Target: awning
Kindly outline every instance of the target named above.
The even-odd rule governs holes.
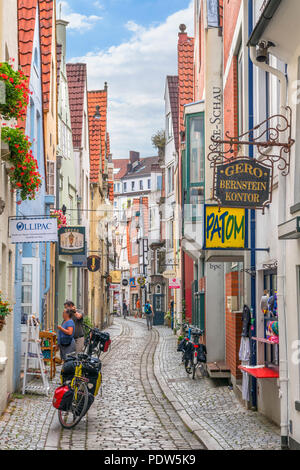
[[[297,217],[293,219],[278,226],[278,236],[279,240],[287,240],[296,239],[300,238],[300,217]]]

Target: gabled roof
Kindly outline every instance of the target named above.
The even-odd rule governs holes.
[[[179,89],[179,132],[184,130],[184,105],[193,102],[194,94],[194,38],[187,36],[186,32],[179,33],[178,48],[178,67]]]
[[[153,157],[149,157],[141,159],[139,165],[138,165],[131,169],[127,170],[127,171],[123,177],[125,179],[136,178],[145,176],[150,175],[153,170],[153,166],[154,166],[158,167],[156,168],[161,171],[160,167],[158,162],[160,157],[157,156]]]
[[[128,159],[113,159],[112,161],[114,165],[114,169],[119,169],[118,173],[114,173],[114,180],[119,180],[123,178],[127,171],[127,166],[130,162],[130,160]]]
[[[88,91],[88,103],[89,125],[90,155],[90,178],[92,183],[98,183],[101,167],[104,171],[104,167],[106,152],[107,126],[107,87],[103,90],[93,91]],[[96,107],[99,106],[100,115],[100,119],[95,119]]]
[[[30,79],[31,68],[32,60],[33,46],[36,16],[37,0],[18,0],[18,32],[19,54],[19,65],[26,77]]]
[[[172,118],[173,130],[176,149],[178,152],[179,144],[179,104],[178,100],[179,90],[179,80],[178,76],[167,76],[167,80],[169,93],[170,104],[171,108]]]
[[[50,93],[51,79],[51,60],[52,44],[53,34],[55,34],[55,24],[54,26],[55,18],[55,5],[54,0],[39,0],[40,20],[40,37],[41,57],[42,79],[42,88],[43,98],[44,112],[49,110]]]
[[[82,63],[76,64],[66,64],[69,95],[69,100],[71,119],[72,134],[73,140],[73,144],[74,148],[80,148],[82,145],[83,117],[84,115],[84,95],[87,79],[87,69],[86,64]]]

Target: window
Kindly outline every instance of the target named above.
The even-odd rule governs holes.
[[[23,257],[22,260],[22,273],[21,296],[21,323],[26,324],[28,315],[34,314],[39,317],[39,264],[40,258],[27,258]]]
[[[135,183],[133,180],[131,183],[131,190],[134,191],[135,189]]]
[[[170,166],[168,169],[168,192],[169,194],[173,192],[174,192],[174,166]]]
[[[157,177],[157,190],[162,190],[162,177],[163,176],[159,175]]]
[[[123,185],[123,192],[126,192],[127,190],[127,185],[126,181]]]
[[[204,182],[204,151],[204,144],[203,121],[204,121],[203,116],[199,116],[195,117],[192,117],[190,121],[190,171],[190,183],[194,183]]]
[[[167,116],[166,120],[166,124],[167,134],[168,139],[171,139],[173,136],[173,132],[172,119],[171,114],[170,112]]]
[[[47,160],[47,184],[48,194],[53,195],[55,195],[55,162],[53,161]]]
[[[151,189],[151,179],[148,179],[147,183],[148,189]]]
[[[68,270],[67,283],[67,297],[68,299],[72,299],[73,297],[72,291],[73,277],[73,271],[70,267]]]
[[[143,180],[140,180],[140,190],[143,190]]]

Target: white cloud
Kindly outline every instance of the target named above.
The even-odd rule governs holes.
[[[84,32],[93,28],[96,24],[98,22],[103,19],[102,17],[95,15],[86,16],[79,13],[74,12],[66,1],[61,1],[58,5],[58,18],[61,14],[61,18],[69,22],[68,29],[80,32]],[[98,1],[97,3],[101,4]]]
[[[88,81],[89,89],[96,89],[103,88],[104,82],[108,81],[109,103],[109,127],[113,157],[126,157],[129,150],[138,150],[144,156],[154,155],[156,151],[152,148],[151,137],[156,131],[164,126],[164,91],[166,75],[177,75],[177,42],[180,23],[186,23],[188,35],[193,35],[193,1],[190,6],[171,15],[162,24],[145,28],[130,20],[125,26],[133,33],[130,40],[107,50],[91,51],[84,57],[75,57],[73,61],[87,62],[88,68]]]
[[[104,9],[104,5],[98,0],[93,3],[93,4],[96,8],[103,9]]]

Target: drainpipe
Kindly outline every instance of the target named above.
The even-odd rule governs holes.
[[[282,240],[278,254],[278,292],[277,294],[279,317],[278,316],[280,335],[280,376],[279,380],[280,388],[279,395],[281,399],[281,444],[282,448],[288,448],[288,422],[289,418],[288,413],[288,362],[287,339],[287,332],[286,315],[284,294],[285,284],[285,272],[286,242]],[[279,70],[265,63],[261,63],[256,60],[256,47],[250,46],[250,56],[253,64],[265,71],[277,77],[280,83],[280,101],[282,114],[285,114],[285,110],[287,95],[287,84],[285,74]],[[279,177],[278,182],[279,186],[278,203],[278,225],[286,221],[286,178],[279,171]]]

